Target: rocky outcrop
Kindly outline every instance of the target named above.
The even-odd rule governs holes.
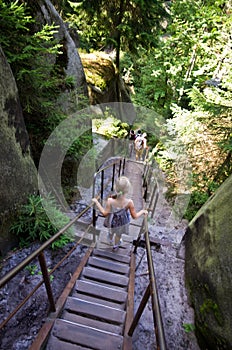
[[[85,75],[80,57],[75,43],[69,32],[67,25],[63,21],[61,17],[53,5],[50,0],[29,0],[28,3],[36,20],[36,30],[38,26],[42,27],[42,25],[47,24],[51,25],[54,24],[58,27],[58,33],[54,35],[62,46],[61,48],[62,54],[57,57],[50,57],[54,64],[58,65],[63,72],[65,77],[72,77],[74,82],[74,86],[71,90],[67,88],[64,92],[60,91],[57,102],[63,112],[68,113],[76,112],[77,107],[80,98],[84,96],[88,97],[88,93]]]
[[[195,311],[195,319],[197,335],[199,339],[199,343],[202,349],[232,349],[232,305],[231,301],[232,283],[232,213],[231,205],[232,191],[232,176],[230,176],[220,187],[217,191],[205,204],[190,223],[185,236],[186,256],[186,263],[185,267],[187,284],[190,294],[190,299]]]
[[[80,55],[84,69],[88,86],[90,101],[92,105],[111,102],[126,102],[131,103],[130,94],[129,90],[121,77],[117,73],[113,61],[108,54],[101,52],[96,52],[94,53],[80,53]]]
[[[63,82],[59,87],[53,101],[55,110],[57,115],[69,116],[81,109],[89,105],[89,99],[87,85],[83,66],[75,42],[70,34],[68,26],[64,21],[50,0],[29,0],[28,3],[32,15],[35,19],[35,24],[34,31],[41,29],[43,25],[50,25],[55,24],[58,32],[53,35],[61,47],[59,50],[62,54],[54,55],[49,55],[49,61],[51,65],[51,77],[53,69],[59,72],[60,78]],[[62,182],[65,187],[72,187],[76,185],[76,169],[78,166],[78,162],[75,156],[65,157],[62,169]],[[37,167],[38,166],[44,142],[50,135],[52,129],[48,128],[45,132],[45,134],[34,137],[31,135],[33,155]],[[44,122],[44,115],[34,113],[34,115],[30,115],[25,118],[30,124],[32,119],[35,125],[46,124],[46,118]],[[89,138],[91,139],[92,135],[91,130],[91,120],[86,118],[85,122],[89,127]],[[84,153],[89,149],[84,143],[79,153]],[[72,82],[69,84],[65,83],[68,81]]]
[[[9,229],[12,219],[16,212],[16,208],[21,204],[27,201],[28,195],[37,191],[37,175],[35,166],[30,154],[29,141],[28,135],[24,123],[21,106],[19,100],[17,88],[12,72],[3,52],[0,47],[0,112],[1,117],[0,140],[0,191],[1,195],[0,206],[0,255],[3,255],[7,250],[11,248],[14,243],[15,239],[10,236]]]

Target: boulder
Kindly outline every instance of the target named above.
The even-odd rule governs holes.
[[[30,154],[29,139],[25,126],[17,89],[14,77],[2,49],[0,47],[0,109],[1,117],[0,140],[0,191],[1,195],[0,206],[0,255],[4,255],[16,242],[16,238],[11,236],[9,232],[9,228],[18,206],[26,202],[29,194],[36,193],[37,189],[37,173],[36,168]]]
[[[195,311],[195,317],[196,331],[201,349],[232,349],[232,305],[231,301],[232,287],[232,211],[231,207],[232,189],[232,176],[230,176],[200,210],[190,223],[185,235],[186,259],[185,263],[186,283],[189,291],[191,303]]]
[[[80,53],[80,55],[84,69],[88,86],[90,101],[91,105],[101,104],[105,103],[114,102],[124,102],[131,103],[130,92],[129,87],[125,84],[123,80],[117,72],[113,61],[111,57],[107,54],[103,52],[95,52],[93,53]]]

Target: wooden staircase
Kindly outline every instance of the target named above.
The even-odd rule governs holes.
[[[55,322],[50,334],[46,347],[47,350],[75,350],[90,349],[107,350],[132,349],[132,344],[131,339],[126,334],[133,317],[134,283],[134,255],[132,252],[132,245],[126,242],[117,252],[113,252],[111,247],[104,249],[94,249],[85,266],[71,293],[67,299],[61,314]]]

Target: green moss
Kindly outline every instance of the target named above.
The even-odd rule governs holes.
[[[82,53],[80,54],[85,73],[86,77],[87,83],[95,86],[99,88],[104,91],[107,87],[110,81],[114,78],[115,74],[115,68],[113,62],[104,54],[98,53],[88,54],[84,54]]]
[[[213,313],[213,314],[219,325],[222,325],[223,321],[222,322],[222,318],[218,305],[211,299],[206,299],[203,304],[202,304],[200,308],[200,314],[201,312],[202,316],[206,316],[206,314]]]

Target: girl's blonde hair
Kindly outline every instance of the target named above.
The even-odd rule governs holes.
[[[120,176],[116,181],[115,186],[116,193],[118,197],[119,196],[125,194],[129,192],[131,188],[131,184],[128,178],[124,176]]]

